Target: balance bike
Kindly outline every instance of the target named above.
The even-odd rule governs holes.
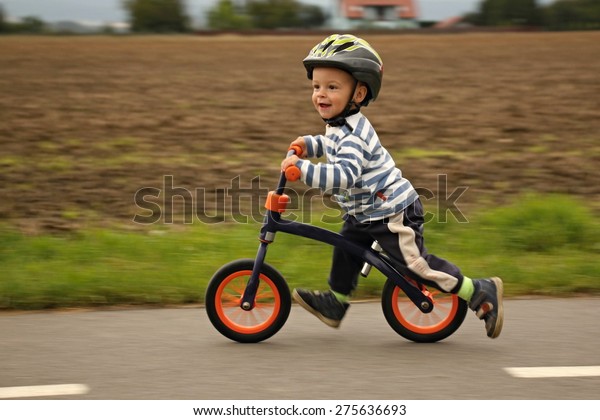
[[[300,178],[299,168],[291,166],[281,174],[277,188],[269,193],[265,205],[267,210],[259,235],[260,245],[255,259],[240,259],[225,264],[214,274],[207,287],[205,298],[206,311],[212,324],[222,335],[237,342],[254,343],[268,339],[279,331],[288,319],[292,301],[288,286],[283,275],[265,261],[268,246],[273,243],[277,232],[281,232],[308,238],[342,248],[364,262],[361,273],[365,278],[373,266],[386,277],[381,297],[382,310],[389,325],[402,337],[415,342],[435,342],[446,338],[455,332],[463,322],[468,309],[467,303],[455,295],[428,288],[422,283],[422,279],[398,261],[392,262],[376,242],[369,248],[353,243],[337,233],[307,224],[283,219],[282,215],[290,199],[284,192],[287,180],[294,181]],[[302,153],[299,147],[293,146],[287,154]]]

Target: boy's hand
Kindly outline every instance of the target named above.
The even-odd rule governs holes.
[[[302,149],[302,153],[297,157],[302,158],[306,158],[307,156],[305,139],[302,137],[298,137],[297,139],[293,141],[290,145],[290,149],[293,146],[298,146]]]
[[[295,154],[291,156],[284,159],[281,164],[281,169],[283,173],[288,166],[294,166],[300,158],[304,158],[307,156],[306,147],[306,143],[303,137],[299,137],[291,143],[290,148],[293,146],[297,146],[301,148],[302,152],[300,155]]]
[[[281,164],[281,171],[284,172],[286,168],[287,168],[290,166],[295,166],[296,162],[300,159],[299,158],[297,155],[293,155],[284,159]]]

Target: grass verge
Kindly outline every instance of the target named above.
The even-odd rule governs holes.
[[[132,232],[112,230],[87,230],[63,236],[25,236],[7,227],[0,228],[0,309],[38,309],[133,304],[171,305],[202,302],[206,286],[212,275],[220,266],[234,259],[255,257],[259,225],[219,224],[215,225],[195,225],[183,230],[167,229]],[[499,275],[506,281],[506,296],[531,294],[550,295],[600,294],[598,255],[600,251],[600,227],[591,210],[573,198],[562,196],[526,196],[513,205],[480,212],[472,216],[469,224],[429,222],[426,226],[426,245],[431,252],[450,260],[460,266],[465,274],[473,277]],[[332,250],[328,245],[279,233],[267,256],[267,262],[276,267],[286,278],[291,287],[325,288]],[[381,274],[373,272],[369,278],[361,280],[356,298],[378,296],[384,280]],[[339,226],[327,225],[337,231]]]

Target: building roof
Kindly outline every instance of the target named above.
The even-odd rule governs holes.
[[[364,7],[398,7],[398,18],[407,19],[414,19],[418,16],[416,5],[416,0],[341,0],[341,10],[343,15],[348,18],[355,19],[360,19],[364,17]]]

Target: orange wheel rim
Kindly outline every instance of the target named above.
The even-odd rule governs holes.
[[[269,327],[275,320],[279,313],[281,305],[280,295],[272,280],[262,274],[259,277],[260,281],[255,300],[253,309],[246,311],[240,307],[242,297],[248,280],[252,273],[252,270],[242,270],[234,273],[230,275],[221,282],[215,296],[215,307],[219,318],[224,324],[228,328],[238,333],[249,334],[259,333]]]
[[[436,290],[429,292],[434,304],[434,308],[432,312],[428,313],[421,312],[413,302],[401,292],[400,287],[395,287],[392,294],[393,310],[394,314],[399,322],[406,328],[418,334],[431,334],[439,332],[448,326],[455,317],[458,309],[459,299],[456,295],[447,294]]]

